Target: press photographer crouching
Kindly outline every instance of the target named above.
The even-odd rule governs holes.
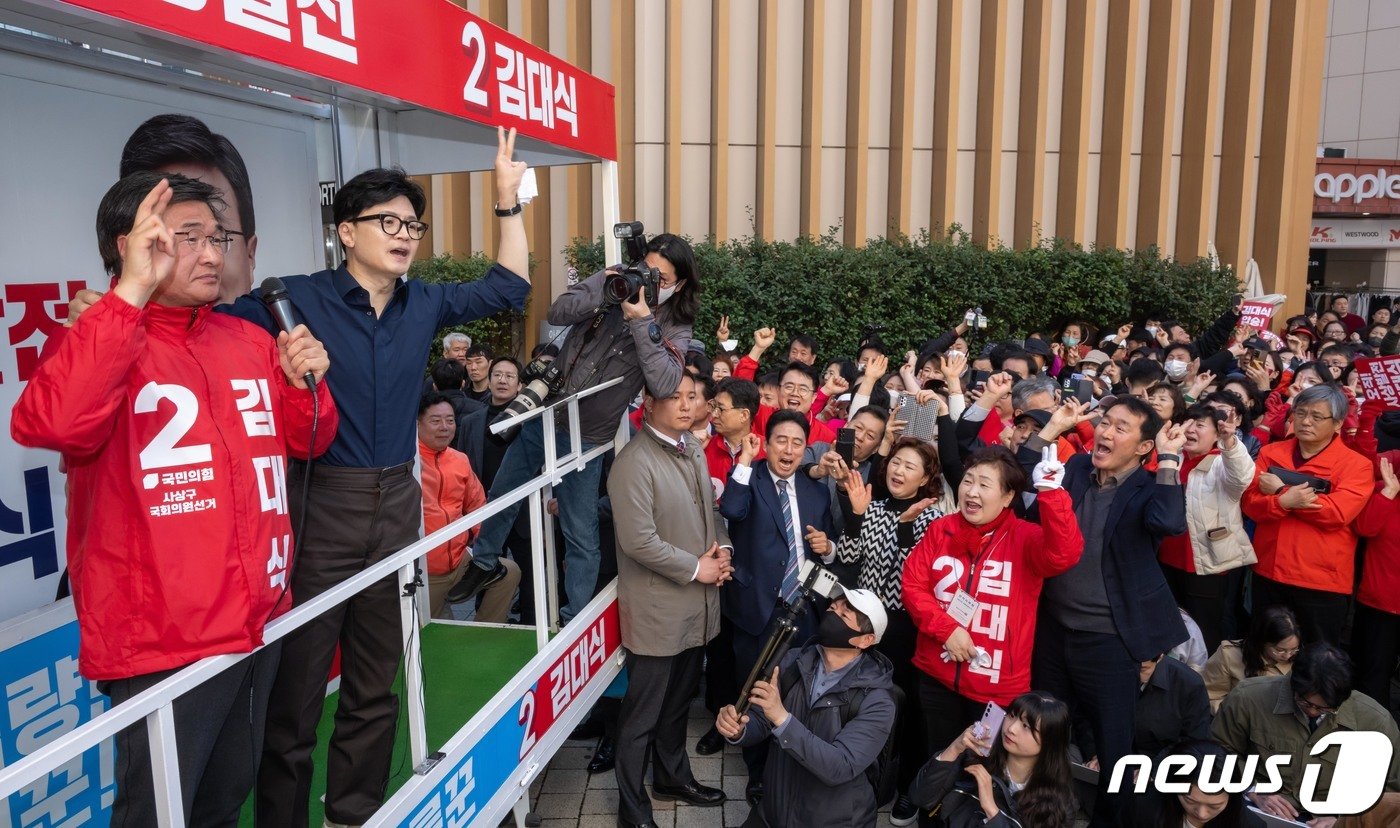
[[[775,748],[769,752],[763,778],[765,794],[753,808],[743,826],[851,827],[877,824],[876,780],[880,774],[879,761],[887,745],[896,715],[892,664],[874,648],[887,628],[886,611],[878,598],[870,590],[845,590],[822,616],[816,638],[801,649],[787,654],[766,680],[756,682],[749,697],[750,711],[742,716],[732,704],[721,709],[715,728],[731,743],[749,746],[773,738]]]
[[[623,225],[633,242],[629,268],[615,266],[591,275],[555,300],[547,317],[550,325],[571,326],[553,363],[526,372],[527,389],[540,399],[520,396],[513,405],[528,410],[552,397],[559,399],[618,377],[624,381],[579,401],[581,444],[584,451],[612,440],[625,409],[644,385],[662,400],[674,394],[683,372],[683,356],[689,345],[701,287],[690,244],[673,234],[662,234],[646,242],[638,222]],[[565,539],[565,587],[568,603],[560,608],[561,619],[566,622],[582,611],[594,593],[600,560],[597,499],[602,457],[563,478],[556,488],[561,526]],[[469,597],[501,577],[500,554],[521,504],[516,504],[484,522],[474,553],[474,562],[452,597]],[[526,483],[537,471],[544,460],[543,431],[540,417],[525,423],[503,459],[488,496],[494,499]],[[633,293],[621,293],[625,274],[649,275],[651,284],[633,286]],[[569,450],[567,422],[560,418],[555,438],[561,455]]]

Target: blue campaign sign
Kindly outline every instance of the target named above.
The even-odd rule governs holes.
[[[441,786],[412,813],[406,824],[412,828],[437,828],[441,826],[464,826],[470,823],[504,784],[518,765],[520,748],[526,735],[526,728],[520,717],[509,712],[491,727],[468,753],[448,773]],[[532,686],[526,697],[533,700],[536,688]]]
[[[66,611],[69,621],[0,649],[0,686],[4,692],[4,716],[0,726],[0,758],[7,766],[78,727],[108,709],[107,698],[78,673],[78,626],[69,607],[44,611],[52,617]],[[10,825],[19,828],[55,828],[60,825],[107,826],[115,795],[114,748],[110,739],[15,794],[5,803]]]

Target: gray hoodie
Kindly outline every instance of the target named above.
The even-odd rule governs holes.
[[[852,828],[876,825],[878,806],[866,770],[875,762],[895,723],[896,708],[891,661],[873,648],[865,650],[836,683],[812,705],[809,690],[816,676],[820,650],[813,642],[798,651],[790,652],[779,665],[780,672],[796,668],[800,678],[782,700],[791,717],[780,736],[773,736],[763,779],[765,792],[758,808],[766,824],[772,828],[787,826],[806,828]],[[739,743],[746,747],[772,737],[770,724],[757,708],[751,708],[749,721]],[[867,688],[856,715],[843,726],[840,709],[855,688]]]

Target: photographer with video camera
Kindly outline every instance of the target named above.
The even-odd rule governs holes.
[[[552,395],[562,398],[621,376],[624,382],[579,401],[581,440],[583,451],[612,440],[627,406],[645,385],[659,400],[673,395],[683,375],[683,356],[689,345],[700,292],[699,275],[689,243],[669,232],[646,241],[639,221],[615,226],[614,233],[628,241],[630,265],[609,267],[580,282],[553,302],[547,319],[552,326],[571,326],[554,361],[532,360],[525,373],[526,388],[506,410],[514,414],[529,411]],[[565,587],[568,601],[560,610],[565,623],[579,613],[593,596],[601,557],[598,532],[597,495],[602,466],[601,456],[579,471],[563,477],[556,489],[565,544]],[[499,556],[521,504],[516,504],[484,522],[474,553],[475,561],[456,591],[463,599],[476,593],[499,577]],[[534,475],[544,460],[543,429],[539,417],[527,422],[507,451],[488,495],[493,499],[520,486]],[[560,454],[569,450],[567,424],[561,423],[555,434]]]
[[[743,826],[802,826],[808,828],[819,826],[875,826],[878,806],[870,770],[877,766],[894,724],[896,711],[892,664],[875,649],[887,626],[886,612],[878,597],[868,590],[845,590],[822,616],[816,638],[800,649],[791,651],[764,681],[756,682],[749,697],[749,712],[741,715],[733,704],[720,710],[715,727],[729,742],[749,746],[774,741],[763,775],[766,794],[753,807]]]

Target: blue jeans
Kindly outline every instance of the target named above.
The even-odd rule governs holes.
[[[582,611],[593,596],[600,563],[598,504],[602,456],[589,462],[582,471],[569,472],[553,490],[558,501],[560,525],[565,538],[564,578],[567,602],[560,610],[561,620],[566,622]],[[523,425],[519,434],[506,451],[488,496],[488,500],[497,498],[524,484],[538,473],[545,459],[542,424],[538,418]],[[528,499],[513,505],[485,521],[472,551],[475,565],[491,570],[495,568],[519,509],[527,505]],[[557,457],[569,452],[569,435],[562,429],[556,429]],[[596,446],[583,440],[580,445],[585,452]],[[540,531],[539,527],[531,527],[531,532]]]

